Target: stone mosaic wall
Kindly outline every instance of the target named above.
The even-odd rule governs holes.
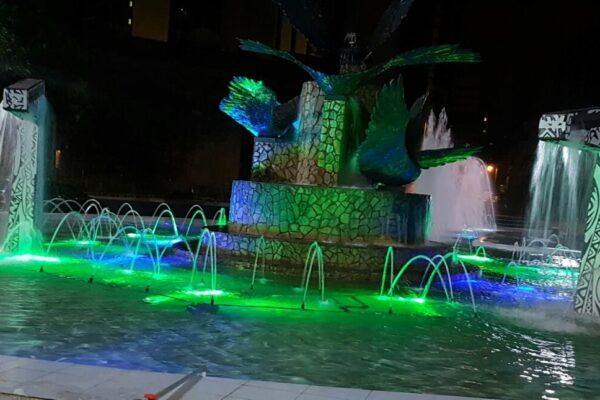
[[[234,181],[231,194],[229,227],[233,232],[267,236],[272,238],[314,240],[351,243],[424,243],[429,225],[429,196],[410,194],[380,190],[281,184],[246,181]]]
[[[252,171],[252,179],[256,181],[287,183],[296,183],[298,167],[298,144],[294,141],[280,141],[270,138],[260,138],[256,137],[254,141],[254,147]]]
[[[280,139],[256,137],[254,145],[252,179],[256,181],[307,184],[333,186],[338,183],[338,176],[344,144],[342,139],[344,135],[346,112],[345,99],[326,100],[324,94],[314,82],[305,82],[300,96],[299,109],[299,128],[294,138]]]
[[[265,238],[261,250],[257,249],[260,236],[244,235],[229,233],[215,232],[218,255],[225,255],[247,259],[249,263],[253,262],[257,251],[264,251],[265,263],[269,269],[275,269],[280,272],[296,275],[301,274],[311,241],[288,241],[279,239]],[[376,281],[380,279],[388,247],[382,246],[361,246],[320,243],[323,253],[326,274],[331,277],[337,277],[345,279],[372,280]],[[436,247],[403,246],[394,248],[394,257],[396,266],[400,266],[413,257],[419,254],[424,254],[431,257],[437,254],[445,254],[448,249],[441,245]],[[417,270],[419,280],[423,271]]]
[[[310,183],[332,186],[338,184],[338,176],[342,161],[341,156],[344,150],[344,144],[343,140],[346,127],[346,100],[326,100],[323,107],[322,116],[322,124],[317,155],[317,169],[312,175],[316,180]]]

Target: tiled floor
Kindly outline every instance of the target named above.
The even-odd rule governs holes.
[[[125,400],[142,399],[144,394],[156,392],[181,378],[183,375],[117,369],[38,360],[0,355],[0,400],[4,399],[2,393],[53,399],[76,400]],[[462,398],[436,395],[409,394],[352,389],[257,381],[249,381],[220,378],[207,377],[198,382],[181,400],[458,400]]]

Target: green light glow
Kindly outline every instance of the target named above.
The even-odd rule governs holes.
[[[30,254],[23,254],[17,255],[7,257],[3,259],[3,261],[10,262],[29,262],[33,261],[38,262],[53,263],[57,263],[61,262],[61,259],[54,257],[42,256]]]
[[[406,303],[407,302],[419,304],[423,304],[427,301],[424,298],[420,297],[392,297],[384,295],[379,295],[375,298],[380,301],[386,301],[395,300]]]
[[[479,256],[473,255],[464,255],[458,254],[455,256],[459,259],[464,261],[481,262],[485,263],[494,261],[492,258]]]
[[[100,242],[92,240],[79,240],[81,241],[76,241],[75,244],[80,246],[97,245],[100,243]]]
[[[163,303],[169,301],[173,300],[172,299],[168,297],[159,295],[156,295],[152,296],[148,296],[143,299],[143,302],[150,304],[158,304]]]
[[[416,297],[410,298],[399,297],[398,300],[402,302],[411,302],[419,304],[423,304],[425,303],[425,299],[420,297]]]
[[[182,241],[179,237],[168,236],[148,234],[142,235],[138,233],[129,232],[126,236],[131,239],[135,239],[142,238],[144,242],[155,245],[160,247],[167,246],[171,246]]]
[[[185,294],[197,296],[219,296],[224,294],[226,293],[220,290],[203,290],[201,291],[195,290],[184,291]]]

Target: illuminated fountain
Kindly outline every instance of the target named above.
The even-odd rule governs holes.
[[[482,160],[474,156],[466,160],[425,170],[414,183],[410,185],[408,190],[412,193],[427,194],[431,196],[431,203],[432,223],[430,236],[431,240],[448,242],[466,229],[471,230],[476,237],[485,232],[491,232],[496,230],[494,210],[492,199],[493,193],[488,174]],[[442,110],[437,118],[433,112],[430,113],[421,148],[427,150],[454,147],[451,132],[447,125],[448,120],[445,110]]]
[[[429,242],[430,200],[428,195],[408,193],[404,187],[417,179],[423,170],[466,159],[479,151],[474,148],[443,148],[420,150],[423,137],[425,95],[409,107],[405,104],[402,78],[395,79],[377,91],[375,106],[364,104],[358,94],[364,85],[388,70],[409,65],[478,62],[478,55],[450,44],[419,49],[395,56],[386,63],[369,68],[354,65],[351,57],[342,57],[341,74],[330,75],[314,70],[289,54],[252,40],[240,40],[240,48],[245,51],[281,58],[302,68],[313,80],[303,84],[300,95],[286,102],[280,102],[275,93],[262,82],[245,77],[234,77],[229,86],[229,94],[220,102],[220,109],[254,135],[252,180],[233,183],[227,232],[216,232],[217,245],[222,252],[252,258],[259,239],[267,243],[268,258],[280,264],[294,265],[299,269],[304,255],[315,240],[323,249],[323,258],[329,269],[346,276],[374,277],[389,246],[394,248],[396,259],[405,261],[418,252],[436,252],[440,245]],[[388,11],[397,15],[392,32],[409,9],[395,2]],[[348,35],[350,46],[356,36]]]

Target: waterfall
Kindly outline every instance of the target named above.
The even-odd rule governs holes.
[[[449,241],[456,233],[466,229],[471,229],[475,231],[495,231],[496,227],[490,180],[483,161],[478,158],[473,157],[466,160],[422,171],[420,177],[406,190],[413,193],[426,194],[431,195],[431,206],[432,224],[429,239],[437,241]],[[441,110],[438,118],[431,112],[426,128],[421,149],[425,150],[454,147],[451,131],[447,126],[447,116],[445,110]]]
[[[530,200],[527,212],[527,219],[528,237],[533,238],[547,239],[553,234],[558,235],[561,244],[570,248],[581,250],[588,199],[591,191],[593,171],[597,155],[593,152],[584,151],[551,142],[539,141],[537,146],[535,162],[533,168],[530,186]]]

